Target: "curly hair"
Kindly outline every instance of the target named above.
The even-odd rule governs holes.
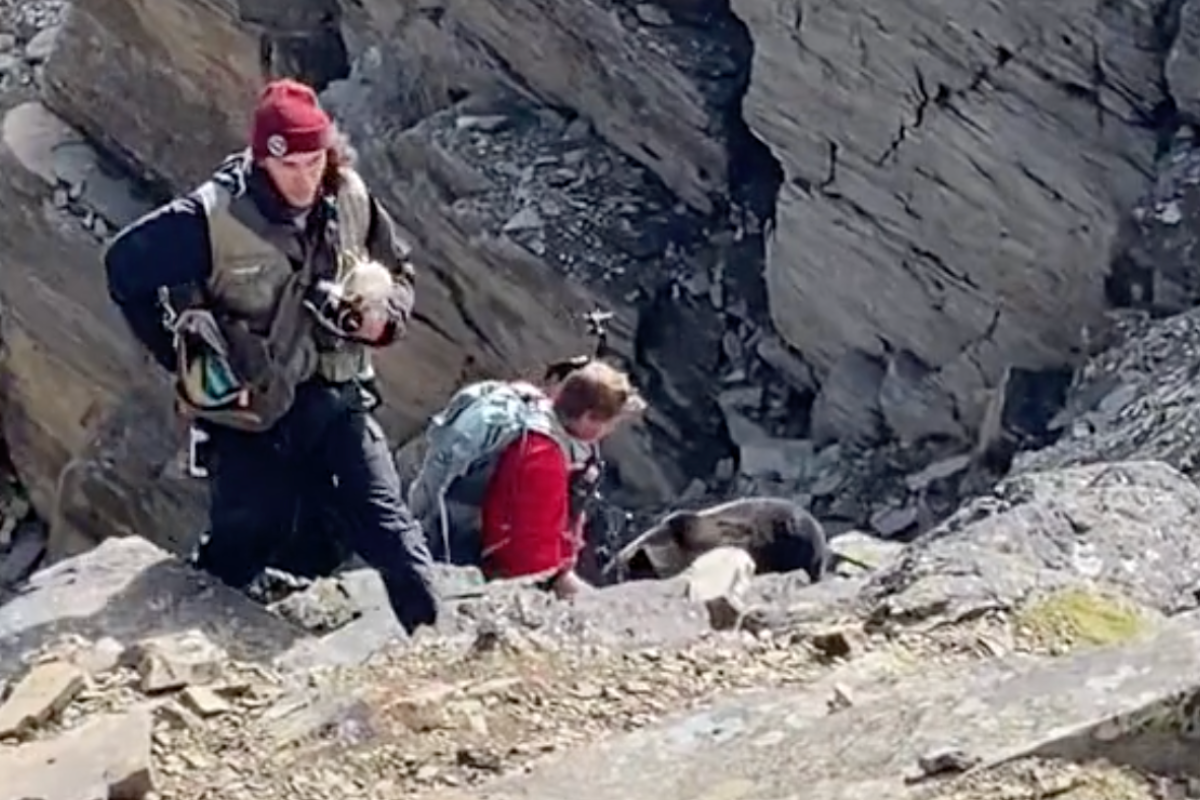
[[[562,382],[555,400],[555,409],[563,420],[576,420],[589,413],[603,421],[640,413],[646,409],[646,403],[634,388],[628,375],[608,363],[598,360],[593,360],[569,373]]]
[[[351,143],[348,136],[335,125],[331,132],[330,144],[327,150],[327,162],[322,178],[322,191],[328,195],[335,195],[341,187],[343,168],[352,168],[356,165],[358,158],[357,152]]]

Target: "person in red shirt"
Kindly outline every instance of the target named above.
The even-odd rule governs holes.
[[[489,479],[481,509],[483,571],[489,579],[545,575],[558,595],[567,598],[589,587],[575,572],[575,564],[582,545],[582,514],[571,506],[573,472],[588,469],[590,464],[571,464],[560,443],[547,434],[529,430],[501,452]],[[585,445],[594,445],[614,431],[623,421],[645,409],[645,403],[634,390],[627,375],[602,361],[592,361],[567,375],[558,385],[550,388],[555,415],[567,435]]]

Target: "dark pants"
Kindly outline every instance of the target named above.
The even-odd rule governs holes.
[[[347,522],[339,515],[332,475],[322,473],[309,476],[299,488],[293,527],[289,535],[274,544],[268,566],[302,579],[314,579],[331,576],[347,563],[353,554],[347,544]]]
[[[430,576],[431,560],[420,526],[413,520],[403,500],[400,482],[383,432],[377,421],[357,402],[357,390],[351,386],[336,387],[313,383],[300,387],[294,407],[271,431],[258,435],[210,425],[213,462],[211,485],[209,537],[197,554],[196,565],[238,589],[247,586],[273,559],[280,543],[294,539],[300,524],[313,525],[313,519],[300,520],[301,511],[310,516],[315,491],[328,491],[328,506],[337,524],[321,526],[331,534],[344,537],[344,544],[380,573],[397,619],[409,634],[420,624],[434,624],[438,608]]]

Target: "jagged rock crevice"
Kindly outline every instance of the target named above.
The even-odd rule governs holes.
[[[767,262],[773,317],[783,336],[811,361],[822,381],[843,360],[879,359],[910,399],[909,409],[886,420],[890,432],[903,438],[950,436],[970,442],[982,420],[989,395],[1008,366],[1057,369],[1075,360],[1080,329],[1103,311],[1100,273],[1116,218],[1114,212],[1135,196],[1150,171],[1156,133],[1145,129],[1160,101],[1161,54],[1152,49],[1157,24],[1151,6],[1121,12],[1063,5],[1050,12],[1004,8],[977,18],[955,5],[931,16],[919,4],[858,3],[851,9],[797,7],[793,19],[783,19],[752,3],[733,3],[733,10],[749,24],[756,41],[755,76],[748,99],[750,124],[774,149],[788,177],[781,188],[779,230]],[[964,15],[959,33],[928,27]],[[874,392],[865,392],[861,419],[870,419]],[[802,115],[779,114],[780,107],[805,109]]]
[[[1125,459],[1157,460],[1169,464],[1195,480],[1200,471],[1200,422],[1196,421],[1197,393],[1194,380],[1200,365],[1196,341],[1200,341],[1200,312],[1195,309],[1156,321],[1144,311],[1115,311],[1109,346],[1103,349],[1080,370],[1071,386],[1066,405],[1051,424],[1058,436],[1053,446],[1019,455],[1014,466],[1019,472]]]
[[[784,177],[767,258],[767,292],[782,339],[766,343],[759,354],[788,354],[795,395],[781,398],[759,378],[730,388],[721,401],[741,456],[736,491],[797,495],[834,527],[868,525],[884,535],[914,536],[1008,471],[1016,454],[1054,441],[1075,366],[1097,350],[1096,338],[1105,327],[1102,271],[1123,210],[1153,172],[1155,155],[1179,125],[1164,66],[1178,45],[1178,2],[1123,9],[1059,8],[1044,20],[1009,9],[973,21],[958,34],[925,30],[920,8],[877,8],[867,1],[856,19],[833,9],[799,8],[789,21],[734,1],[732,11],[749,24],[756,49],[745,118],[773,151]],[[885,136],[892,108],[902,119]],[[924,288],[912,295],[903,287],[911,281]],[[857,43],[856,57],[849,57],[845,42]],[[779,111],[804,106],[801,117]]]
[[[350,70],[349,51],[342,35],[342,6],[335,0],[285,4],[260,0],[241,0],[236,5],[236,13],[241,22],[250,28],[259,30],[260,65],[264,75],[284,75],[298,78],[320,90],[326,88],[330,82],[346,78]]]

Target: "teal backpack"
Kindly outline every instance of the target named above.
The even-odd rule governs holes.
[[[478,565],[482,557],[478,513],[492,462],[509,444],[531,430],[553,437],[563,449],[569,464],[578,461],[581,447],[571,440],[556,421],[551,403],[542,391],[528,383],[487,380],[466,386],[454,394],[444,409],[432,417],[426,431],[427,450],[420,468],[409,489],[408,500],[411,511],[425,529],[425,535],[435,560],[464,565]],[[468,484],[456,489],[453,503],[447,504],[447,494],[459,481]]]

